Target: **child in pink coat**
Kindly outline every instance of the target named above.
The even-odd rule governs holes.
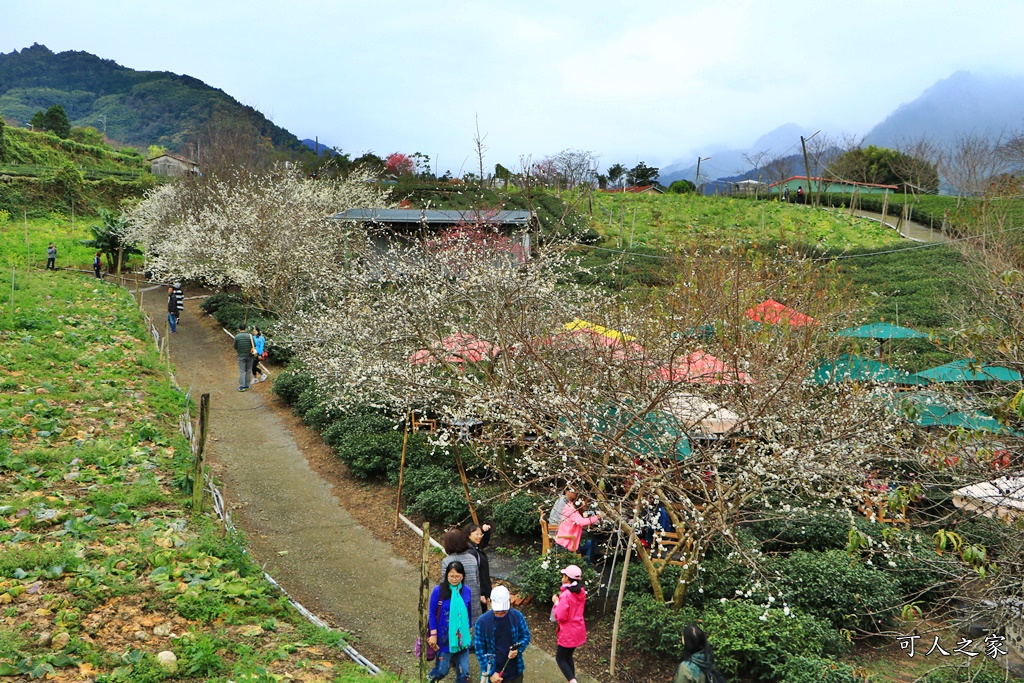
[[[576,565],[569,565],[562,570],[562,582],[559,595],[552,595],[553,615],[557,622],[557,639],[556,662],[560,670],[569,683],[576,683],[573,655],[575,649],[586,642],[586,628],[584,620],[584,611],[586,600],[586,593],[581,583],[582,575],[580,567]]]

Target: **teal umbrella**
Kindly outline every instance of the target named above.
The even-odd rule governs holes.
[[[929,384],[926,379],[916,377],[905,371],[887,365],[878,361],[871,360],[851,354],[842,354],[832,361],[824,360],[814,370],[811,381],[820,386],[827,384],[848,381],[874,382],[882,384],[892,384],[904,386],[919,386]]]
[[[867,338],[883,340],[890,339],[902,339],[929,338],[929,334],[908,328],[884,322],[877,322],[856,327],[844,329],[836,333],[836,336],[856,338]]]
[[[964,359],[917,373],[915,376],[934,382],[973,382],[996,381],[1021,381],[1022,377],[1020,373],[1005,367],[984,364],[979,362]]]
[[[602,412],[589,417],[586,430],[593,434],[593,441],[597,444],[607,444],[609,437],[617,433],[625,427],[625,434],[619,439],[622,446],[639,455],[653,455],[661,457],[674,457],[681,461],[692,454],[689,440],[679,420],[671,414],[654,410],[638,416],[626,406],[621,407],[611,406]],[[568,433],[569,421],[564,417],[558,419],[565,432],[560,440],[567,445],[575,445],[575,440]]]
[[[927,394],[911,394],[904,397],[897,407],[913,422],[923,427],[944,426],[996,433],[1016,434],[1015,431],[999,423],[995,418],[980,411],[970,410],[962,410],[944,403]]]

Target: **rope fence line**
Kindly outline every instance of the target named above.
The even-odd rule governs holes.
[[[188,439],[193,457],[199,457],[199,436],[193,425],[190,412],[192,393],[192,387],[186,392],[182,392],[173,374],[168,369],[168,374],[173,386],[179,393],[184,393],[185,407],[178,420],[181,433]],[[217,487],[208,472],[204,469],[203,480],[203,489],[213,502],[213,507],[226,532],[234,534],[237,530],[231,519],[221,492]],[[263,577],[286,597],[289,604],[311,623],[318,627],[331,631],[337,631],[296,600],[266,571],[264,566]],[[350,645],[346,643],[338,647],[341,651],[371,675],[376,676],[380,675],[381,669]],[[161,334],[146,311],[142,308],[141,301],[136,301],[148,327],[158,353],[163,353]],[[244,554],[249,555],[248,548],[243,548]]]

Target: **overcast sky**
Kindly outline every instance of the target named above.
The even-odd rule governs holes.
[[[473,140],[477,120],[487,148],[485,163],[518,168],[522,154],[540,158],[570,147],[599,153],[603,168],[615,162],[663,166],[715,147],[747,148],[761,135],[789,122],[840,134],[862,135],[902,103],[915,99],[929,86],[959,70],[1005,75],[1024,75],[1024,3],[1020,0],[957,2],[949,0],[815,0],[652,1],[645,3],[563,0],[373,0],[356,3],[339,0],[175,0],[169,3],[140,0],[28,0],[4,3],[0,26],[0,53],[43,43],[53,51],[82,50],[138,70],[163,70],[193,76],[256,108],[300,138],[312,138],[354,153],[422,152],[455,173],[476,168]]]

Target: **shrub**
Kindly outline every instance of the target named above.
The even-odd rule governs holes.
[[[495,523],[495,530],[498,534],[521,537],[535,536],[539,530],[538,508],[542,502],[542,497],[530,494],[520,494],[507,499],[494,505],[493,516]]]
[[[294,405],[297,401],[299,397],[312,382],[312,377],[308,373],[301,369],[294,369],[290,368],[278,374],[273,383],[272,390],[285,401],[290,404]]]
[[[750,527],[761,542],[761,549],[765,552],[790,551],[797,548],[809,551],[821,551],[846,548],[851,521],[850,515],[846,513],[815,513],[802,511],[785,513],[779,518],[757,522]]]
[[[861,683],[867,679],[856,672],[854,668],[841,662],[813,657],[798,656],[789,658],[777,670],[778,680],[788,683]]]
[[[533,596],[542,603],[558,592],[561,581],[561,570],[569,564],[575,564],[581,567],[584,586],[589,592],[595,592],[600,583],[600,577],[589,564],[579,555],[557,547],[546,555],[539,555],[520,564],[513,573],[513,581],[527,594]]]
[[[408,471],[405,481],[405,490],[408,494],[408,509],[422,514],[432,522],[437,522],[447,526],[458,523],[470,516],[461,483],[457,483],[457,477],[452,471],[432,465]]]
[[[633,649],[639,652],[654,652],[669,658],[678,659],[682,656],[681,634],[684,628],[697,622],[697,612],[688,606],[676,611],[666,604],[659,602],[650,595],[636,597],[623,607],[620,620],[620,638]]]
[[[951,667],[950,666],[938,667],[923,678],[923,683],[1004,683],[1007,679],[999,664],[991,662],[978,662],[970,658],[964,665]],[[1010,681],[1020,681],[1021,679],[1015,678]]]
[[[767,682],[784,681],[778,671],[791,657],[829,657],[841,654],[843,642],[839,634],[826,623],[798,610],[792,610],[789,616],[785,615],[783,609],[763,607],[749,602],[736,600],[718,604],[703,613],[701,627],[707,633],[715,654],[718,668],[731,676],[762,679]]]
[[[225,293],[218,293],[205,298],[200,304],[200,308],[206,313],[212,315],[216,313],[221,308],[229,304],[241,304],[241,299],[237,294]]]
[[[832,550],[824,552],[811,552],[797,551],[788,556],[777,558],[768,565],[770,569],[780,573],[783,596],[790,606],[795,606],[814,616],[829,621],[837,628],[847,628],[874,631],[892,622],[901,599],[895,581],[888,573],[872,569],[842,551]]]

